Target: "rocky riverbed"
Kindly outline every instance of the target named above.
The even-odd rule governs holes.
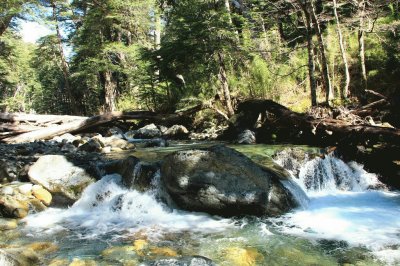
[[[1,163],[0,208],[0,244],[0,265],[217,265],[283,265],[292,265],[295,259],[307,264],[333,265],[340,260],[353,263],[359,260],[367,263],[380,265],[373,255],[358,242],[343,245],[340,252],[328,255],[324,251],[333,252],[340,241],[311,243],[306,236],[299,241],[280,232],[297,226],[286,227],[287,221],[283,217],[309,205],[309,194],[312,189],[330,184],[329,177],[337,180],[333,182],[334,190],[348,191],[369,189],[382,190],[384,186],[367,175],[356,166],[350,166],[326,153],[321,155],[319,149],[304,147],[293,149],[282,146],[237,145],[233,149],[220,144],[184,142],[180,143],[172,140],[191,136],[189,132],[180,126],[174,126],[168,129],[150,125],[135,131],[125,132],[117,128],[112,128],[102,135],[96,133],[76,135],[67,134],[47,141],[10,145],[0,144]],[[384,194],[377,194],[380,201],[393,207]],[[397,194],[390,194],[397,200]]]

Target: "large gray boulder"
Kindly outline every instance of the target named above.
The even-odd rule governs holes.
[[[79,199],[83,190],[90,184],[97,181],[83,169],[75,165],[64,156],[60,155],[46,155],[39,158],[37,162],[32,165],[29,170],[28,175],[31,182],[42,186],[50,192],[53,196],[54,201],[59,204],[70,204]]]
[[[269,215],[273,216],[282,214],[297,206],[297,202],[292,194],[282,183],[290,182],[288,175],[280,175],[275,171],[269,170],[258,165],[242,154],[232,149],[220,145],[205,149],[181,151],[168,155],[163,162],[161,172],[161,181],[170,197],[178,207],[188,210],[205,212],[224,216],[245,215]]]

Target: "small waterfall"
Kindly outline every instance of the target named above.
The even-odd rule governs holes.
[[[398,265],[400,261],[400,218],[400,193],[396,191],[387,191],[375,175],[364,170],[362,165],[352,162],[346,163],[330,154],[322,157],[316,156],[314,158],[299,151],[288,150],[276,154],[275,161],[287,169],[294,176],[294,180],[301,186],[311,200],[306,209],[298,209],[294,211],[276,219],[278,228],[284,233],[314,239],[328,239],[345,241],[351,246],[361,246],[371,250],[372,254],[384,261],[389,265]]]
[[[140,192],[134,189],[129,189],[123,186],[122,177],[117,174],[108,175],[87,187],[79,200],[70,208],[66,210],[51,208],[44,212],[29,216],[25,219],[28,228],[41,230],[51,228],[54,230],[73,230],[81,233],[84,232],[80,237],[85,238],[94,238],[112,232],[115,234],[127,232],[137,232],[143,229],[146,230],[150,229],[155,232],[160,231],[188,230],[197,231],[218,231],[231,226],[231,221],[227,219],[220,219],[202,214],[194,214],[182,211],[170,209],[167,205],[158,200],[159,186],[159,173],[158,171],[153,179],[153,189],[146,192]]]
[[[306,153],[302,156],[293,156],[294,152],[288,151],[290,152],[284,151],[276,155],[275,161],[290,172],[291,172],[297,182],[307,193],[318,192],[329,192],[333,193],[339,191],[356,191],[360,192],[375,187],[382,186],[376,175],[366,172],[363,168],[363,166],[354,162],[346,163],[340,159],[335,157],[332,155],[326,155],[322,157],[318,156],[312,159]]]

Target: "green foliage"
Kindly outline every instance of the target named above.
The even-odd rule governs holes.
[[[32,58],[33,45],[25,44],[20,38],[9,32],[7,32],[1,36],[0,41],[0,108],[5,111],[26,111],[30,109],[32,99],[32,92],[40,87],[39,82],[38,84],[35,70],[31,67],[30,62]]]
[[[310,105],[310,92],[306,30],[305,22],[301,9],[287,1],[228,1],[230,8],[225,8],[226,1],[202,0],[160,1],[152,0],[85,0],[64,1],[34,0],[30,1],[6,0],[0,6],[0,25],[7,25],[8,30],[0,38],[0,72],[1,108],[8,111],[33,110],[43,113],[71,113],[71,97],[80,103],[79,108],[84,114],[94,114],[115,109],[124,110],[145,109],[165,112],[172,111],[194,105],[205,100],[215,100],[219,108],[223,111],[223,81],[225,77],[233,102],[247,98],[271,98],[298,111],[305,111]],[[369,88],[388,94],[400,84],[399,11],[394,2],[372,1],[365,17],[366,64]],[[316,1],[316,11],[321,23],[332,83],[337,99],[345,82],[345,73],[338,42],[337,28],[332,9],[331,1]],[[349,88],[354,96],[362,96],[358,36],[359,11],[356,6],[342,2],[339,11],[352,80]],[[57,35],[45,36],[36,45],[26,45],[16,35],[15,18],[22,18],[43,10],[52,10],[55,4],[55,14],[40,15],[52,27],[59,25],[66,34],[61,41]],[[312,32],[316,82],[319,86],[317,92],[319,100],[323,100],[321,65],[321,50],[318,46],[314,28]],[[59,43],[68,44],[72,51],[67,57],[69,67],[66,75]],[[381,4],[378,14],[372,7]],[[378,16],[374,24],[367,19]],[[332,104],[342,104],[341,100],[334,100]],[[369,26],[373,24],[375,30],[370,33]],[[11,18],[10,25],[4,22]]]

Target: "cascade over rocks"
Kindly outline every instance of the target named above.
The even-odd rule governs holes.
[[[82,192],[89,184],[95,182],[95,178],[87,173],[84,169],[76,166],[64,156],[60,155],[46,155],[39,158],[39,160],[30,167],[28,174],[31,182],[42,186],[52,193],[58,203],[65,203],[69,204],[74,202],[79,199]]]
[[[111,174],[116,173],[122,176],[122,182],[126,187],[131,189],[135,189],[142,192],[150,189],[153,179],[155,175],[160,169],[159,163],[150,164],[142,162],[137,158],[133,156],[130,156],[124,160],[120,160],[109,163],[104,166],[106,174]]]
[[[288,180],[289,176],[279,175],[275,172],[258,165],[242,154],[230,148],[218,145],[207,149],[180,151],[169,155],[164,159],[161,170],[161,183],[174,202],[180,208],[192,211],[200,211],[224,216],[247,215],[280,215],[297,206],[296,200],[291,193],[282,183]]]

